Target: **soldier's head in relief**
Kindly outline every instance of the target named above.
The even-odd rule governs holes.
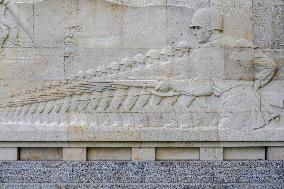
[[[176,53],[177,58],[182,58],[180,57],[188,56],[190,51],[190,47],[191,48],[189,43],[185,41],[183,41],[179,42],[175,47]]]
[[[120,63],[120,70],[122,71],[126,71],[131,68],[132,64],[131,66],[131,62],[129,58],[123,58]]]
[[[146,65],[154,64],[157,63],[160,57],[160,51],[159,51],[155,49],[153,49],[149,50],[146,54]]]
[[[160,60],[163,62],[169,61],[173,59],[175,52],[174,54],[174,50],[171,46],[168,46],[164,47],[161,51],[160,56]]]
[[[92,79],[91,78],[96,76],[96,70],[94,69],[89,69],[86,71],[86,75],[88,79]]]
[[[139,67],[143,67],[145,64],[145,59],[144,55],[140,54],[138,54],[133,58],[132,63],[133,61],[133,67],[135,68]]]
[[[118,62],[113,62],[110,64],[111,70],[111,74],[115,74],[119,73],[120,69],[120,66]]]
[[[107,73],[107,69],[105,65],[102,65],[98,67],[96,71],[96,75],[97,77],[101,77],[105,75]]]
[[[206,43],[210,41],[216,37],[216,36],[220,35],[223,30],[223,19],[219,12],[216,9],[212,8],[203,8],[196,12],[192,20],[192,24],[191,24],[190,28],[193,29],[194,35],[197,39],[199,43]]]

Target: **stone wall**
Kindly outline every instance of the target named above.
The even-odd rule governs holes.
[[[46,0],[26,1],[0,1],[0,97],[0,160],[141,160],[284,160],[284,10],[284,0],[167,0],[149,0],[142,1],[128,0]],[[198,36],[195,32],[205,27],[209,36],[205,41],[198,40]],[[216,21],[213,29],[202,25],[211,16],[216,19],[208,23],[208,27]],[[203,15],[199,21],[198,14]]]

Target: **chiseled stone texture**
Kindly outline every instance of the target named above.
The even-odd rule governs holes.
[[[245,188],[273,188],[278,189],[283,188],[284,161],[195,161],[171,161],[141,162],[115,161],[93,162],[34,162],[0,162],[0,179],[1,187],[10,189],[27,188],[29,189],[42,188],[54,189],[61,188],[73,189],[78,188],[129,189],[139,188],[154,189],[152,188],[161,189],[200,188]]]
[[[276,49],[283,49],[284,47],[284,10],[284,2],[281,0],[274,0],[270,1],[260,0],[253,0],[253,17],[254,41],[255,45],[259,46],[260,47]]]
[[[231,36],[244,38],[247,39],[251,40],[254,35],[253,31],[252,16],[252,12],[253,0],[211,0],[210,2],[210,6],[216,8],[224,14],[224,28],[226,28],[223,32]]]

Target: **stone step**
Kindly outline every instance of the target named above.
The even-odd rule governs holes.
[[[49,161],[2,161],[0,164],[0,188],[17,189],[49,188],[51,189],[56,188],[77,189],[94,188],[105,189],[109,188],[113,189],[117,188],[130,189],[151,188],[155,189],[204,188],[284,188],[284,161],[138,161],[89,161],[85,162]]]

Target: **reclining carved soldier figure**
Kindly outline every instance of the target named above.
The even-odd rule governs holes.
[[[266,125],[277,116],[269,112],[269,106],[264,102],[260,100],[258,89],[265,86],[273,77],[276,70],[276,64],[273,60],[261,53],[256,53],[258,49],[254,49],[252,43],[247,40],[225,36],[222,34],[223,28],[223,22],[222,17],[215,9],[209,8],[205,8],[196,12],[192,21],[191,29],[194,29],[194,35],[202,46],[194,51],[189,63],[192,69],[194,76],[187,80],[175,81],[166,81],[161,83],[155,90],[166,92],[170,90],[176,91],[189,96],[198,97],[209,96],[213,94],[221,97],[221,127],[230,127],[236,129],[246,129],[250,127],[254,129],[260,128]],[[224,48],[226,52],[235,51],[238,58],[243,58],[242,54],[238,50],[241,48],[247,50],[246,57],[240,62],[250,66],[256,71],[255,78],[245,81],[240,78],[236,81],[232,80],[224,80],[224,56]],[[228,60],[227,64],[237,63],[240,61],[229,62],[233,60]],[[200,98],[195,98],[197,104]],[[260,112],[260,106],[263,108]]]

